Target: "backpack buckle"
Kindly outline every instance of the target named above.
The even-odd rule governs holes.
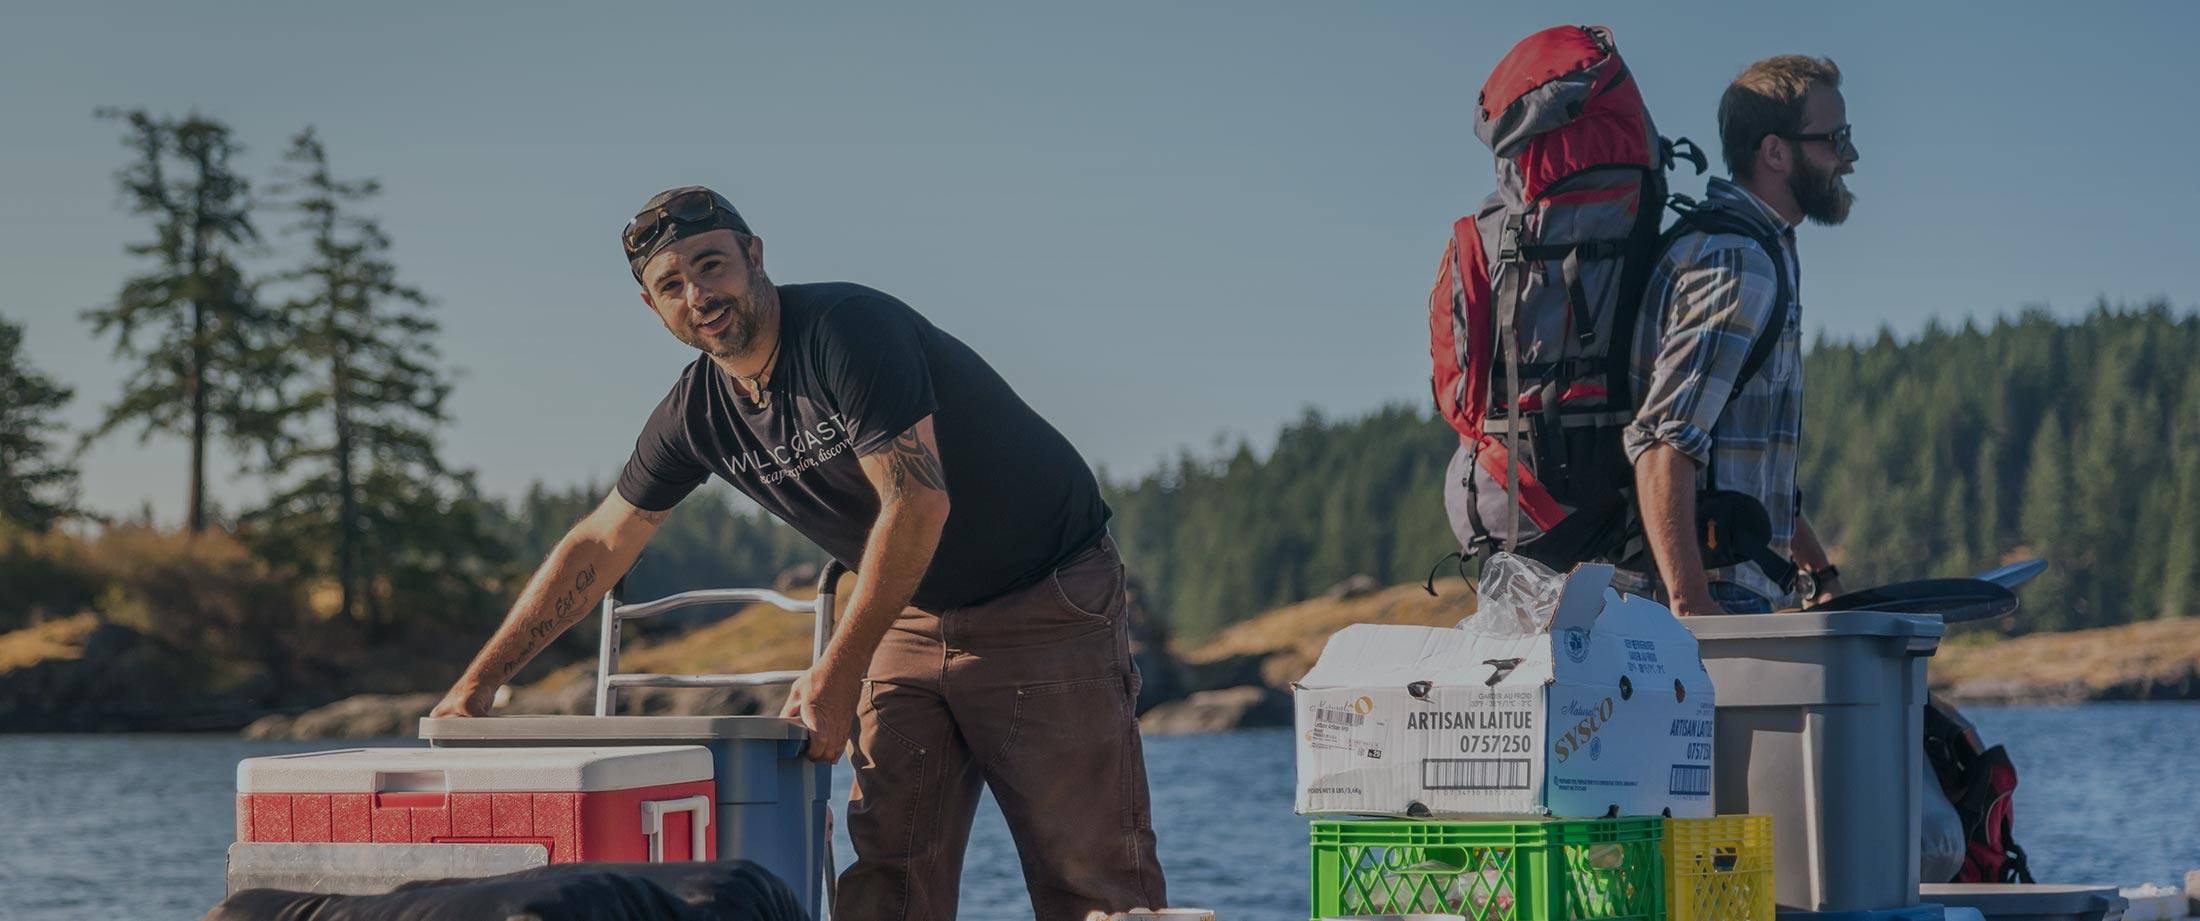
[[[1504,223],[1500,238],[1500,248],[1496,261],[1508,263],[1523,261],[1521,249],[1521,237],[1525,234],[1527,213],[1520,213],[1507,218]]]

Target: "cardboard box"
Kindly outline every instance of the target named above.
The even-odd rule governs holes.
[[[1715,696],[1693,635],[1661,604],[1611,591],[1612,566],[1591,563],[1569,573],[1546,632],[1505,637],[1466,629],[1360,624],[1334,634],[1316,665],[1294,688],[1297,736],[1297,813],[1444,817],[1484,814],[1533,814],[1565,817],[1644,816],[1708,817],[1713,814],[1711,777]]]

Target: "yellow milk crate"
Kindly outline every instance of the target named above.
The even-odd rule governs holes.
[[[1772,819],[1769,815],[1731,815],[1697,819],[1667,818],[1663,843],[1668,921],[1775,921]]]

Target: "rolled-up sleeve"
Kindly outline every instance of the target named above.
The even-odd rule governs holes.
[[[1655,349],[1655,358],[1640,407],[1623,437],[1625,452],[1631,463],[1656,444],[1668,444],[1701,465],[1707,462],[1712,448],[1711,431],[1733,395],[1735,381],[1753,344],[1771,316],[1777,290],[1773,261],[1751,241],[1739,240],[1735,244],[1709,247],[1689,265],[1674,269],[1668,300],[1661,308],[1664,321]]]

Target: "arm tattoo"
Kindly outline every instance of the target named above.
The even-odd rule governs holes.
[[[633,517],[637,518],[653,525],[660,525],[669,518],[670,509],[656,511],[633,508],[632,513]]]
[[[597,580],[597,567],[590,563],[574,575],[570,589],[556,597],[550,604],[552,616],[549,620],[536,620],[528,626],[527,633],[530,638],[518,655],[501,663],[501,668],[507,681],[516,675],[519,669],[539,648],[586,614],[588,610],[580,605],[585,593]]]
[[[940,463],[935,453],[921,441],[913,428],[890,443],[886,459],[890,475],[887,494],[881,498],[891,501],[906,495],[910,483],[939,492],[946,492],[946,486]]]

